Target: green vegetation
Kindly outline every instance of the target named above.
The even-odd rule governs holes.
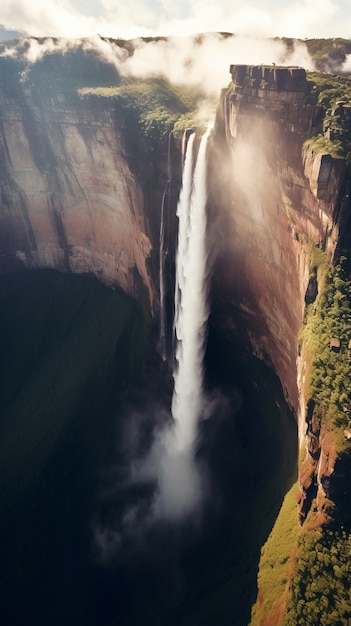
[[[344,76],[327,74],[316,72],[307,72],[307,79],[310,84],[311,94],[315,103],[326,108],[330,108],[336,105],[338,101],[342,101],[351,102],[351,78]]]
[[[125,115],[132,128],[138,126],[146,137],[154,139],[164,136],[173,130],[176,134],[181,135],[186,128],[199,124],[199,120],[196,113],[199,104],[204,98],[204,94],[197,89],[172,85],[166,80],[162,78],[151,78],[146,80],[136,79],[124,79],[119,86],[111,87],[98,87],[94,88],[88,87],[79,89],[78,93],[81,98],[94,97],[112,98],[118,111]]]
[[[351,618],[351,598],[350,583],[351,569],[350,565],[351,547],[350,536],[344,531],[327,531],[321,532],[313,530],[303,531],[300,536],[291,593],[287,605],[287,612],[281,626],[313,626],[317,624],[321,626],[348,626]]]
[[[334,519],[336,511],[348,519],[349,504],[347,487],[333,495],[335,509],[330,507],[328,522],[319,530],[312,529],[307,522],[298,532],[296,498],[297,488],[295,484],[286,497],[276,522],[267,542],[262,549],[258,577],[260,600],[253,608],[251,626],[273,622],[276,616],[285,615],[281,626],[316,626],[348,626],[351,616],[350,573],[350,536],[344,527]],[[328,255],[316,246],[311,252],[310,267],[310,280],[318,284],[318,295],[306,304],[304,324],[300,334],[300,349],[303,343],[305,362],[307,366],[304,391],[306,399],[315,401],[315,410],[326,428],[333,433],[333,445],[338,453],[346,462],[350,451],[350,444],[344,435],[344,429],[351,429],[351,395],[349,391],[349,382],[351,375],[351,351],[348,346],[351,339],[350,317],[351,303],[351,288],[350,267],[346,257],[341,257],[338,263],[331,265]],[[332,350],[329,344],[332,338],[340,339],[340,349]]]
[[[251,626],[256,626],[261,623],[261,620],[265,619],[276,603],[280,601],[287,587],[290,576],[290,558],[297,541],[297,510],[296,501],[297,483],[294,484],[286,495],[274,526],[266,542],[261,551],[261,556],[259,568],[258,583],[262,602],[254,605],[252,613]]]
[[[318,71],[321,72],[340,73],[342,64],[344,63],[346,56],[351,53],[351,41],[340,38],[330,38],[326,39],[313,39],[305,40],[304,43],[307,47],[308,51],[312,58]]]
[[[351,78],[313,72],[308,72],[307,77],[310,84],[310,96],[313,103],[325,111],[317,127],[313,129],[313,136],[304,144],[310,147],[315,151],[322,154],[329,154],[334,158],[348,158],[351,150],[350,116],[351,90]]]
[[[342,257],[337,265],[328,267],[327,255],[316,248],[313,255],[312,264],[312,274],[316,275],[319,287],[319,293],[315,301],[307,306],[304,325],[299,340],[304,343],[307,354],[307,360],[310,364],[305,392],[307,396],[313,399],[319,407],[319,411],[323,418],[324,423],[335,431],[335,439],[340,451],[344,450],[348,445],[343,433],[343,429],[351,427],[351,396],[349,390],[349,382],[351,375],[351,352],[349,345],[351,338],[350,313],[351,305],[351,281],[346,258]],[[333,351],[330,347],[330,341],[333,337],[340,340],[340,351]]]

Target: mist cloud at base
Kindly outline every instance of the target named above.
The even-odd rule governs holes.
[[[102,567],[137,560],[142,562],[154,559],[164,544],[172,543],[175,551],[196,536],[200,536],[207,524],[208,516],[221,515],[225,496],[223,491],[227,478],[226,458],[228,445],[234,452],[237,448],[236,417],[242,406],[242,399],[239,391],[231,388],[223,391],[215,389],[205,395],[197,438],[191,450],[181,451],[177,444],[174,423],[167,409],[153,406],[142,411],[134,411],[122,417],[124,427],[118,438],[116,453],[100,473],[95,511],[91,523],[94,559]],[[230,453],[230,463],[233,467],[239,464],[240,458]]]
[[[166,541],[165,534],[178,542],[183,528],[196,528],[201,522],[202,507],[207,497],[207,476],[204,467],[195,460],[192,451],[180,452],[176,445],[176,433],[169,412],[163,409],[154,408],[131,413],[124,422],[124,427],[120,437],[114,459],[101,471],[95,513],[91,522],[94,558],[97,563],[104,567],[112,563],[122,563],[134,560],[154,559],[160,542]]]
[[[204,487],[199,467],[196,463],[193,454],[193,449],[179,449],[177,442],[177,434],[173,424],[157,433],[148,456],[140,462],[135,464],[132,470],[132,479],[137,480],[143,477],[147,476],[157,484],[152,507],[152,514],[155,519],[165,519],[177,521],[189,515],[194,514],[199,507],[204,496]]]

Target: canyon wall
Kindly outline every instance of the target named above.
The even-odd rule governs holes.
[[[13,94],[2,91],[0,95],[0,273],[21,268],[33,269],[42,267],[77,273],[92,273],[108,286],[118,285],[129,294],[140,295],[140,284],[147,289],[150,306],[154,307],[155,291],[147,266],[151,251],[150,229],[142,186],[129,162],[122,120],[118,120],[113,103],[105,99],[103,103],[92,100],[70,104],[58,93],[44,104],[36,99],[29,88]]]
[[[286,398],[299,423],[300,441],[318,439],[319,462],[315,463],[316,449],[307,445],[306,463],[299,475],[302,522],[307,495],[312,483],[316,507],[320,513],[332,486],[336,494],[346,475],[343,458],[339,460],[329,433],[309,412],[304,393],[305,353],[298,354],[298,334],[303,321],[305,303],[315,298],[319,284],[310,280],[311,249],[316,245],[328,252],[331,259],[341,253],[349,221],[349,167],[346,161],[314,150],[306,141],[323,116],[323,111],[314,103],[304,69],[242,65],[230,67],[232,85],[222,91],[208,151],[208,240],[211,263],[211,302],[210,331],[218,328],[230,345],[224,359],[230,359],[231,350],[253,351],[278,374]],[[0,274],[20,269],[53,268],[66,272],[95,274],[105,285],[122,288],[157,315],[158,301],[158,252],[162,198],[166,190],[169,195],[166,214],[167,248],[167,278],[172,280],[176,234],[175,213],[181,173],[181,152],[179,143],[166,137],[151,142],[118,110],[112,97],[66,97],[61,87],[39,95],[28,80],[0,86]],[[173,288],[169,285],[167,306],[170,319],[173,311]],[[173,159],[170,182],[168,155]],[[316,516],[316,525],[324,520]]]
[[[303,144],[322,113],[309,97],[309,87],[304,69],[241,65],[230,67],[232,83],[221,95],[212,150],[210,207],[212,219],[213,240],[218,242],[213,284],[214,295],[224,303],[214,323],[231,325],[229,318],[235,321],[235,332],[238,344],[249,341],[255,353],[272,365],[279,376],[290,404],[304,423],[304,408],[298,388],[297,352],[298,332],[302,324],[309,270],[311,248],[316,243],[333,256],[340,237],[339,226],[348,208],[348,169],[345,160],[319,154]]]
[[[315,243],[333,255],[340,252],[349,217],[348,162],[315,151],[304,143],[324,114],[311,97],[304,69],[241,65],[229,67],[233,83],[221,93],[209,151],[209,243],[212,258],[211,325],[225,329],[234,348],[248,347],[269,364],[279,376],[287,399],[300,421],[301,439],[305,433],[305,401],[302,393],[303,361],[297,354],[298,334],[303,318],[306,291],[309,286],[309,268],[311,249]],[[3,83],[0,95],[0,272],[46,267],[74,273],[92,273],[107,285],[116,286],[144,301],[153,311],[157,311],[159,229],[162,198],[168,176],[168,138],[151,143],[117,110],[113,98],[101,97],[83,99],[64,96],[62,88],[50,88],[39,95],[30,81],[18,81],[12,85]],[[167,229],[171,245],[169,258],[174,256],[176,202],[179,188],[181,163],[179,145],[174,143],[172,147],[173,166]]]

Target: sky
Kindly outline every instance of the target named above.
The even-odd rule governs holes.
[[[146,0],[0,0],[0,23],[8,30],[20,31],[32,36],[85,37],[100,35],[109,37],[127,39],[145,36],[157,36],[184,35],[207,32],[228,32],[257,37],[325,38],[336,37],[351,38],[351,4],[350,0]]]

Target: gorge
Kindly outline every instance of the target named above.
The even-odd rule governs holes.
[[[3,351],[1,362],[1,529],[6,548],[2,566],[4,623],[62,624],[248,624],[257,593],[256,579],[261,549],[273,527],[284,496],[299,475],[295,492],[300,508],[300,528],[296,508],[296,538],[301,528],[322,528],[328,521],[329,510],[338,500],[332,530],[350,533],[350,521],[341,502],[349,493],[350,457],[346,442],[338,456],[333,430],[320,420],[307,384],[311,355],[306,341],[298,337],[308,304],[316,308],[323,285],[317,254],[325,254],[328,266],[349,255],[349,165],[346,156],[318,149],[314,136],[340,137],[344,147],[350,140],[350,108],[341,96],[328,109],[319,97],[318,86],[302,68],[259,65],[231,65],[231,84],[221,91],[207,151],[207,216],[206,245],[210,260],[208,343],[203,356],[205,401],[194,451],[205,494],[201,514],[183,520],[152,516],[155,493],[153,443],[171,417],[172,367],[164,356],[171,353],[178,201],[182,178],[182,133],[162,128],[166,107],[176,106],[171,123],[189,112],[181,97],[161,80],[143,85],[140,102],[130,83],[121,91],[121,76],[94,52],[78,49],[50,54],[28,67],[21,56],[1,56],[0,129],[0,212],[1,332]],[[164,347],[160,355],[160,216],[167,250],[164,261]],[[284,617],[280,600],[279,611],[272,602],[263,615],[253,613],[252,624],[281,624]],[[164,97],[158,118],[141,118],[154,89]],[[201,119],[194,142],[198,144],[203,131]],[[258,605],[265,606],[264,594],[259,585]],[[307,433],[309,441],[305,457],[301,446]]]

